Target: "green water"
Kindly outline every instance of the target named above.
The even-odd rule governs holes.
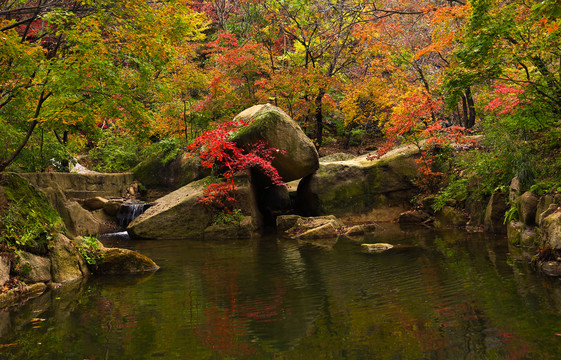
[[[95,278],[61,287],[10,311],[0,311],[0,359],[419,359],[561,359],[561,283],[535,274],[509,257],[505,240],[458,232],[439,233],[419,230],[401,231],[388,229],[384,234],[361,241],[401,244],[402,248],[381,254],[368,254],[361,251],[360,241],[344,240],[310,244],[268,238],[247,242],[154,241],[105,240],[109,244],[137,250],[153,258],[162,268],[151,275]]]

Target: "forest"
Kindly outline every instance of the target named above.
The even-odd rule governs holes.
[[[321,155],[335,151],[362,153],[378,148],[379,154],[400,143],[417,143],[428,138],[429,145],[421,160],[421,188],[447,198],[467,196],[467,174],[481,174],[479,190],[483,195],[507,186],[514,176],[537,192],[561,187],[561,127],[561,7],[558,0],[417,0],[263,0],[154,1],[62,0],[0,0],[0,136],[5,145],[0,148],[0,171],[30,172],[65,171],[78,160],[90,169],[103,172],[128,171],[147,157],[183,150],[206,130],[217,128],[251,105],[268,102],[285,110],[314,142]]]

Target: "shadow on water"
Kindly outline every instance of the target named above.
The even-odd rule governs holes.
[[[132,248],[152,258],[162,267],[158,272],[141,276],[92,278],[85,282],[65,285],[19,307],[0,311],[0,357],[8,359],[177,359],[266,358],[299,359],[341,358],[352,359],[555,359],[561,343],[561,288],[557,280],[546,279],[531,272],[524,264],[510,259],[505,239],[453,231],[439,232],[416,228],[395,228],[388,225],[385,232],[362,238],[315,242],[300,242],[272,237],[242,242],[162,241],[132,241],[120,236],[103,239],[105,245]],[[393,250],[379,254],[366,253],[360,247],[363,242],[385,242],[397,245]]]

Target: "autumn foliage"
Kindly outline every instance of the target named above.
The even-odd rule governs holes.
[[[281,177],[271,163],[276,153],[282,151],[269,147],[263,142],[259,142],[253,145],[251,150],[246,151],[230,140],[232,133],[249,124],[252,120],[239,120],[224,123],[220,126],[204,133],[188,146],[188,150],[193,154],[197,154],[201,160],[201,165],[206,168],[213,169],[214,174],[223,178],[221,182],[206,185],[203,196],[199,201],[200,203],[216,209],[221,212],[230,213],[236,201],[235,196],[236,189],[235,176],[240,173],[251,168],[259,170],[263,174],[274,184],[283,184]]]

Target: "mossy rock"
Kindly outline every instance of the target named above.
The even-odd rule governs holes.
[[[236,116],[234,120],[252,120],[248,125],[240,129],[231,136],[230,140],[246,150],[251,150],[255,144],[262,141],[272,148],[286,151],[276,153],[272,163],[284,181],[287,182],[301,178],[314,172],[319,167],[319,157],[313,142],[304,133],[296,122],[287,114],[279,108],[269,104],[257,105],[245,110]]]
[[[4,173],[0,175],[0,187],[2,188],[3,198],[2,203],[4,204],[0,210],[0,215],[4,235],[0,239],[23,250],[38,254],[46,254],[48,250],[48,244],[54,234],[60,232],[65,231],[64,223],[59,215],[51,206],[45,194],[39,191],[35,188],[26,180],[16,174],[10,173]]]
[[[298,209],[307,215],[330,214],[341,216],[366,213],[374,209],[382,209],[395,206],[404,206],[416,191],[414,181],[418,174],[418,168],[415,160],[419,154],[419,149],[414,146],[404,146],[393,150],[378,159],[370,160],[366,155],[343,161],[323,162],[315,173],[301,180],[298,187]]]
[[[198,157],[187,156],[187,153],[181,153],[175,157],[169,160],[161,153],[152,158],[142,162],[136,166],[133,170],[136,179],[141,182],[144,186],[151,188],[168,188],[175,189],[210,175],[210,170],[203,168]]]
[[[102,250],[103,254],[103,258],[100,262],[96,264],[96,273],[109,275],[116,274],[130,274],[155,271],[160,268],[150,259],[146,256],[132,250],[116,248],[105,248]]]

